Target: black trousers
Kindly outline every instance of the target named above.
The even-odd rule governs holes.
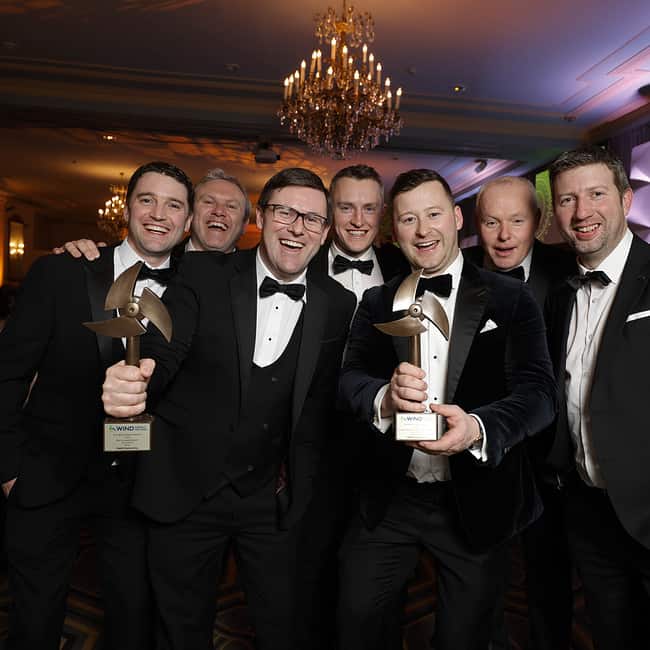
[[[538,486],[544,505],[544,511],[539,519],[522,533],[522,542],[525,560],[529,624],[530,628],[530,650],[569,650],[571,645],[573,602],[572,580],[570,554],[564,516],[565,504],[565,493],[552,486],[539,481]]]
[[[650,550],[631,537],[621,524],[605,491],[587,486],[576,476],[568,487],[566,517],[570,546],[576,566],[584,587],[586,608],[590,619],[595,650],[640,650],[648,648],[650,612]]]
[[[241,497],[229,486],[205,501],[186,518],[173,524],[155,524],[151,527],[149,554],[152,582],[159,613],[156,635],[156,647],[160,650],[203,650],[211,646],[216,608],[218,584],[229,545],[233,544],[239,574],[242,580],[256,636],[256,646],[261,650],[288,650],[292,647],[295,573],[295,536],[293,532],[280,530],[277,526],[275,484],[273,480],[259,492],[247,497]]]
[[[459,528],[452,501],[453,497],[451,484],[420,485],[405,478],[390,503],[385,519],[373,530],[368,530],[360,518],[352,524],[341,549],[341,587],[338,618],[339,632],[339,650],[394,650],[394,635],[386,633],[385,624],[392,626],[395,619],[395,608],[399,606],[404,586],[416,566],[420,547],[426,547],[438,561],[438,571],[436,621],[433,642],[436,650],[483,650],[488,647],[492,626],[495,601],[506,565],[508,548],[504,545],[485,553],[476,553],[468,547]]]
[[[58,650],[65,614],[66,600],[73,568],[79,549],[80,528],[86,521],[94,528],[102,596],[104,604],[104,649],[109,650],[145,650],[151,647],[153,623],[151,592],[146,563],[146,526],[142,517],[128,506],[131,483],[121,478],[117,469],[110,470],[104,482],[83,481],[62,500],[36,508],[21,508],[10,493],[7,503],[6,537],[9,586],[13,601],[10,613],[8,649],[13,650]]]

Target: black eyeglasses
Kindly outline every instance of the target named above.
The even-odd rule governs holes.
[[[272,210],[273,216],[273,221],[286,225],[291,225],[301,216],[305,229],[313,233],[322,234],[328,222],[326,218],[313,212],[300,212],[293,208],[280,204],[268,204],[262,207]]]

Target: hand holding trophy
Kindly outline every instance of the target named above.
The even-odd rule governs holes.
[[[83,323],[88,328],[99,334],[115,338],[126,338],[126,348],[125,361],[127,365],[139,366],[140,357],[139,336],[146,332],[146,327],[141,323],[145,319],[151,320],[169,343],[172,333],[172,323],[168,311],[158,296],[146,287],[138,298],[134,293],[135,285],[143,263],[137,262],[118,277],[110,288],[105,301],[105,310],[117,310],[118,316],[109,320]],[[153,416],[144,413],[137,416],[126,418],[107,417],[104,421],[104,452],[139,451],[147,451],[151,449],[151,431]]]
[[[412,273],[404,279],[396,291],[393,303],[393,312],[406,312],[403,316],[393,321],[375,324],[376,328],[386,334],[393,336],[409,336],[409,363],[421,367],[421,346],[420,335],[428,330],[424,322],[426,319],[441,331],[445,339],[449,340],[449,322],[443,307],[432,293],[426,292],[417,299],[417,289],[422,273],[421,269]],[[406,412],[395,413],[395,439],[401,441],[438,440],[442,433],[438,428],[438,417],[427,408],[424,413]]]

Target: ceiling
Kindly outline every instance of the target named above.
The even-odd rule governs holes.
[[[156,158],[175,162],[198,180],[208,168],[219,166],[240,177],[255,197],[270,174],[287,165],[306,165],[327,180],[350,161],[317,157],[280,127],[276,114],[282,94],[281,82],[317,44],[313,35],[314,15],[327,9],[327,0],[298,0],[218,2],[214,0],[0,0],[0,191],[34,204],[46,216],[92,219],[108,193],[107,186],[129,176],[139,164]],[[465,196],[489,177],[511,171],[518,173],[537,167],[582,139],[604,137],[614,126],[650,119],[650,100],[637,90],[650,82],[650,3],[646,0],[626,0],[625,4],[590,0],[523,2],[516,0],[400,0],[358,0],[357,7],[374,15],[376,38],[371,47],[395,86],[403,86],[403,133],[375,150],[353,160],[377,166],[388,185],[401,170],[430,166],[448,178],[456,195]],[[270,141],[282,159],[273,165],[254,163],[252,151],[258,141]],[[465,87],[463,94],[451,91],[456,83]]]

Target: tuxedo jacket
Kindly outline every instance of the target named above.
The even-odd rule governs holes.
[[[456,509],[468,542],[476,549],[487,549],[512,536],[540,515],[541,507],[527,457],[520,443],[550,424],[555,414],[555,390],[542,316],[529,289],[521,282],[485,271],[465,261],[458,290],[449,347],[445,400],[479,416],[484,423],[487,439],[487,463],[479,462],[468,450],[450,457],[450,469]],[[373,402],[378,390],[387,383],[399,362],[408,360],[408,337],[390,337],[375,328],[373,324],[394,320],[392,306],[395,293],[403,278],[398,277],[383,286],[367,291],[353,321],[341,381],[341,400],[360,420],[371,423],[373,419]],[[364,458],[362,497],[362,513],[368,526],[373,528],[383,517],[397,481],[406,475],[413,449],[393,439],[392,427],[385,435],[375,429],[374,443]]]
[[[168,345],[154,329],[143,337],[142,354],[156,359],[156,368],[149,385],[149,410],[157,417],[151,452],[139,455],[133,503],[151,518],[165,522],[175,521],[187,515],[206,497],[223,471],[241,415],[242,399],[250,382],[255,342],[257,295],[255,249],[224,256],[198,252],[184,256],[179,272],[163,296],[173,321],[173,341]],[[317,273],[308,273],[301,339],[293,389],[287,460],[291,503],[281,522],[283,526],[289,526],[299,519],[310,499],[312,483],[318,471],[321,450],[329,431],[329,423],[333,413],[342,354],[355,301],[353,296],[330,278]]]
[[[399,248],[392,244],[385,244],[380,247],[373,246],[382,275],[385,282],[397,275],[409,272],[409,265]],[[322,246],[314,257],[310,264],[311,269],[327,275],[329,271],[329,253],[331,242],[329,241]]]
[[[650,445],[648,441],[648,402],[650,398],[650,385],[648,379],[650,361],[650,246],[635,235],[604,330],[596,361],[589,400],[592,434],[595,452],[607,485],[607,493],[622,524],[631,535],[646,547],[650,549]],[[570,472],[574,466],[574,451],[568,427],[564,386],[569,325],[576,291],[566,283],[550,296],[547,305],[547,319],[549,330],[549,346],[559,386],[560,402],[555,437],[548,460],[559,472]]]
[[[97,335],[82,325],[84,321],[104,320],[112,317],[112,313],[104,311],[105,297],[113,281],[113,247],[100,249],[100,258],[92,262],[65,255],[42,257],[35,262],[23,282],[15,310],[0,336],[0,481],[4,482],[18,476],[10,497],[25,507],[35,507],[59,500],[71,491],[83,477],[94,471],[101,471],[107,460],[101,451],[103,408],[101,400],[101,388],[106,367],[125,356],[120,341]],[[30,384],[36,375],[33,387],[29,393]]]
[[[546,298],[550,290],[561,283],[569,276],[577,272],[577,268],[574,255],[556,246],[543,243],[534,239],[530,270],[527,283],[539,305],[543,310]],[[480,267],[484,266],[484,250],[482,246],[478,245],[462,249],[465,259]]]

